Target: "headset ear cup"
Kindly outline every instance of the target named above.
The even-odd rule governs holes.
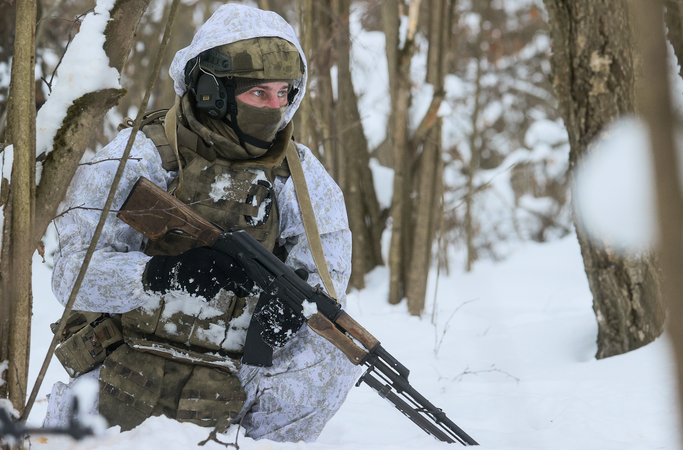
[[[299,92],[299,89],[295,87],[293,88],[292,88],[288,94],[288,104],[290,104],[291,105],[294,99]]]
[[[196,98],[197,109],[205,113],[214,119],[220,120],[227,114],[227,95],[225,87],[214,77],[208,74],[203,73],[197,80],[197,85],[195,94]]]
[[[196,95],[196,86],[198,75],[198,58],[200,57],[196,57],[189,60],[186,64],[184,71],[185,78],[184,79],[187,89],[195,95]]]

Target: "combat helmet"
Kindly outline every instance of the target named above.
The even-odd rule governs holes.
[[[188,61],[184,71],[186,85],[196,100],[195,107],[213,119],[222,120],[234,130],[243,148],[246,143],[264,149],[269,148],[272,143],[247,134],[239,126],[237,96],[253,87],[265,82],[285,81],[289,84],[288,103],[290,105],[300,88],[295,83],[301,82],[304,71],[304,64],[295,45],[284,39],[276,37],[261,37],[238,41],[209,49]]]

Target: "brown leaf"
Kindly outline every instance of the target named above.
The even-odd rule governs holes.
[[[39,254],[42,258],[42,262],[45,263],[46,263],[45,256],[45,247],[43,243],[41,242],[40,242],[37,248],[37,250]]]

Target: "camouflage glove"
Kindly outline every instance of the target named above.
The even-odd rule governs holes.
[[[189,293],[201,296],[209,300],[215,297],[221,289],[234,292],[238,296],[243,297],[247,296],[253,287],[253,283],[247,276],[244,270],[234,259],[228,255],[203,247],[191,249],[176,256],[153,256],[149,262],[143,278],[146,287],[152,291],[164,293],[170,290],[184,290]]]
[[[265,343],[274,349],[283,347],[289,339],[291,339],[301,327],[305,320],[303,316],[297,314],[284,302],[278,298],[273,298],[265,302],[262,308],[254,313],[254,318],[263,328],[261,333],[261,337]],[[268,294],[262,293],[262,296]]]

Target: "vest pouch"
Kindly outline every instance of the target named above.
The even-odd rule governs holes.
[[[98,312],[93,312],[76,310],[72,310],[66,320],[66,323],[63,329],[61,339],[62,337],[62,342],[66,340],[82,329],[90,323],[92,323],[104,315]],[[55,333],[60,322],[56,322],[51,324],[50,325],[51,331]]]
[[[215,298],[209,301],[183,293],[169,293],[162,298],[156,298],[141,307],[122,315],[121,321],[126,334],[137,335],[155,336],[154,340],[188,346],[205,351],[218,351],[222,349],[237,300],[236,296],[232,292],[221,291]]]
[[[148,303],[131,311],[122,314],[121,319],[121,323],[124,330],[127,329],[146,334],[154,334],[158,324],[160,315],[162,310],[161,306],[162,302],[162,298],[156,297],[151,299]]]
[[[99,314],[99,318],[91,323],[89,323],[60,344],[55,350],[55,355],[71,377],[75,378],[90,371],[105,360],[106,356],[119,346],[123,341],[120,325],[113,318],[106,314]]]
[[[127,345],[137,351],[147,353],[180,363],[195,365],[199,365],[216,368],[226,372],[235,373],[241,368],[240,358],[242,354],[232,353],[228,354],[222,353],[206,353],[189,349],[184,345],[179,345],[158,340],[150,340],[149,336],[139,336],[126,334],[125,341]]]
[[[237,376],[215,369],[201,366],[195,366],[191,375],[181,392],[176,419],[185,422],[189,422],[206,427],[220,427],[215,431],[223,432],[238,415],[242,409],[246,400],[246,395]]]
[[[119,425],[122,431],[127,431],[135,427],[151,416],[161,394],[164,372],[165,359],[151,354],[138,352],[132,349],[127,345],[122,345],[106,359],[100,372],[100,379],[99,412],[108,422],[110,426]]]

